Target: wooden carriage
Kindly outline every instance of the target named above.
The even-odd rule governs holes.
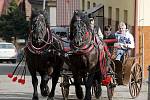
[[[136,98],[139,94],[141,90],[143,73],[142,67],[139,63],[135,62],[135,57],[128,57],[126,56],[123,62],[115,60],[114,61],[115,65],[115,69],[114,71],[116,74],[116,80],[118,85],[125,85],[129,84],[129,90],[132,97],[132,98]]]
[[[129,85],[129,89],[130,95],[133,97],[131,98],[136,98],[139,94],[141,90],[143,77],[143,70],[141,65],[137,62],[136,61],[137,57],[130,56],[128,51],[126,51],[123,57],[123,60],[122,61],[116,60],[115,59],[117,55],[116,54],[116,50],[114,46],[113,49],[110,49],[114,51],[111,52],[112,56],[112,66],[113,70],[115,73],[115,79],[117,84],[120,85]]]

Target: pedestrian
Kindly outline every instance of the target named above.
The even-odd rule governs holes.
[[[123,56],[126,51],[128,52],[132,51],[130,50],[135,47],[134,44],[134,40],[133,36],[126,27],[125,23],[124,22],[120,22],[120,24],[118,26],[118,31],[114,34],[116,39],[117,39],[118,42],[113,45],[118,47],[117,48],[116,60],[123,61]]]

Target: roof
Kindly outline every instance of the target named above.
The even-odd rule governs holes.
[[[43,4],[43,0],[28,0],[31,4],[42,5]],[[46,2],[47,5],[48,0],[45,0]]]
[[[9,4],[11,1],[12,0],[0,0],[0,15],[3,14],[5,14],[6,9],[7,9]]]
[[[103,8],[104,5],[100,4],[98,5],[97,6],[92,8],[85,11],[87,14],[93,13],[102,8]]]
[[[0,0],[0,16],[2,14],[4,6],[4,2],[6,2],[4,0]]]

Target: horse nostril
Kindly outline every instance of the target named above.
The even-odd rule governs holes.
[[[80,45],[80,41],[78,41],[77,43],[78,47]]]

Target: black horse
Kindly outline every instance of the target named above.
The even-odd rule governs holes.
[[[91,86],[93,85],[93,81],[96,80],[101,84],[102,78],[102,74],[100,68],[101,63],[100,62],[100,52],[103,51],[104,44],[102,40],[98,40],[96,44],[96,42],[97,36],[90,31],[90,20],[87,14],[82,12],[83,11],[76,10],[72,18],[70,26],[70,38],[71,44],[70,42],[71,53],[69,56],[70,69],[71,69],[73,74],[75,87],[77,97],[80,99],[84,98],[83,97],[83,94],[81,86],[80,86],[82,82],[81,83],[81,79],[82,77],[85,81],[85,85],[86,91],[85,95],[84,100],[91,100]],[[104,72],[103,73],[104,75]]]
[[[60,73],[61,68],[63,65],[63,60],[58,56],[60,55],[55,54],[55,51],[53,51],[54,45],[56,49],[62,47],[56,42],[54,42],[54,40],[52,36],[50,31],[50,27],[48,25],[45,12],[41,11],[34,11],[33,13],[32,11],[31,22],[31,31],[28,37],[28,40],[27,45],[25,49],[26,63],[27,61],[28,68],[32,78],[32,83],[34,91],[32,100],[39,100],[38,95],[37,87],[38,85],[37,73],[38,71],[41,77],[41,82],[40,87],[42,96],[48,96],[48,100],[53,100],[54,95],[55,93],[55,89]],[[49,80],[52,76],[52,88],[50,94],[49,92],[49,88],[47,84]],[[51,44],[52,41],[53,43],[53,45],[49,45]]]

